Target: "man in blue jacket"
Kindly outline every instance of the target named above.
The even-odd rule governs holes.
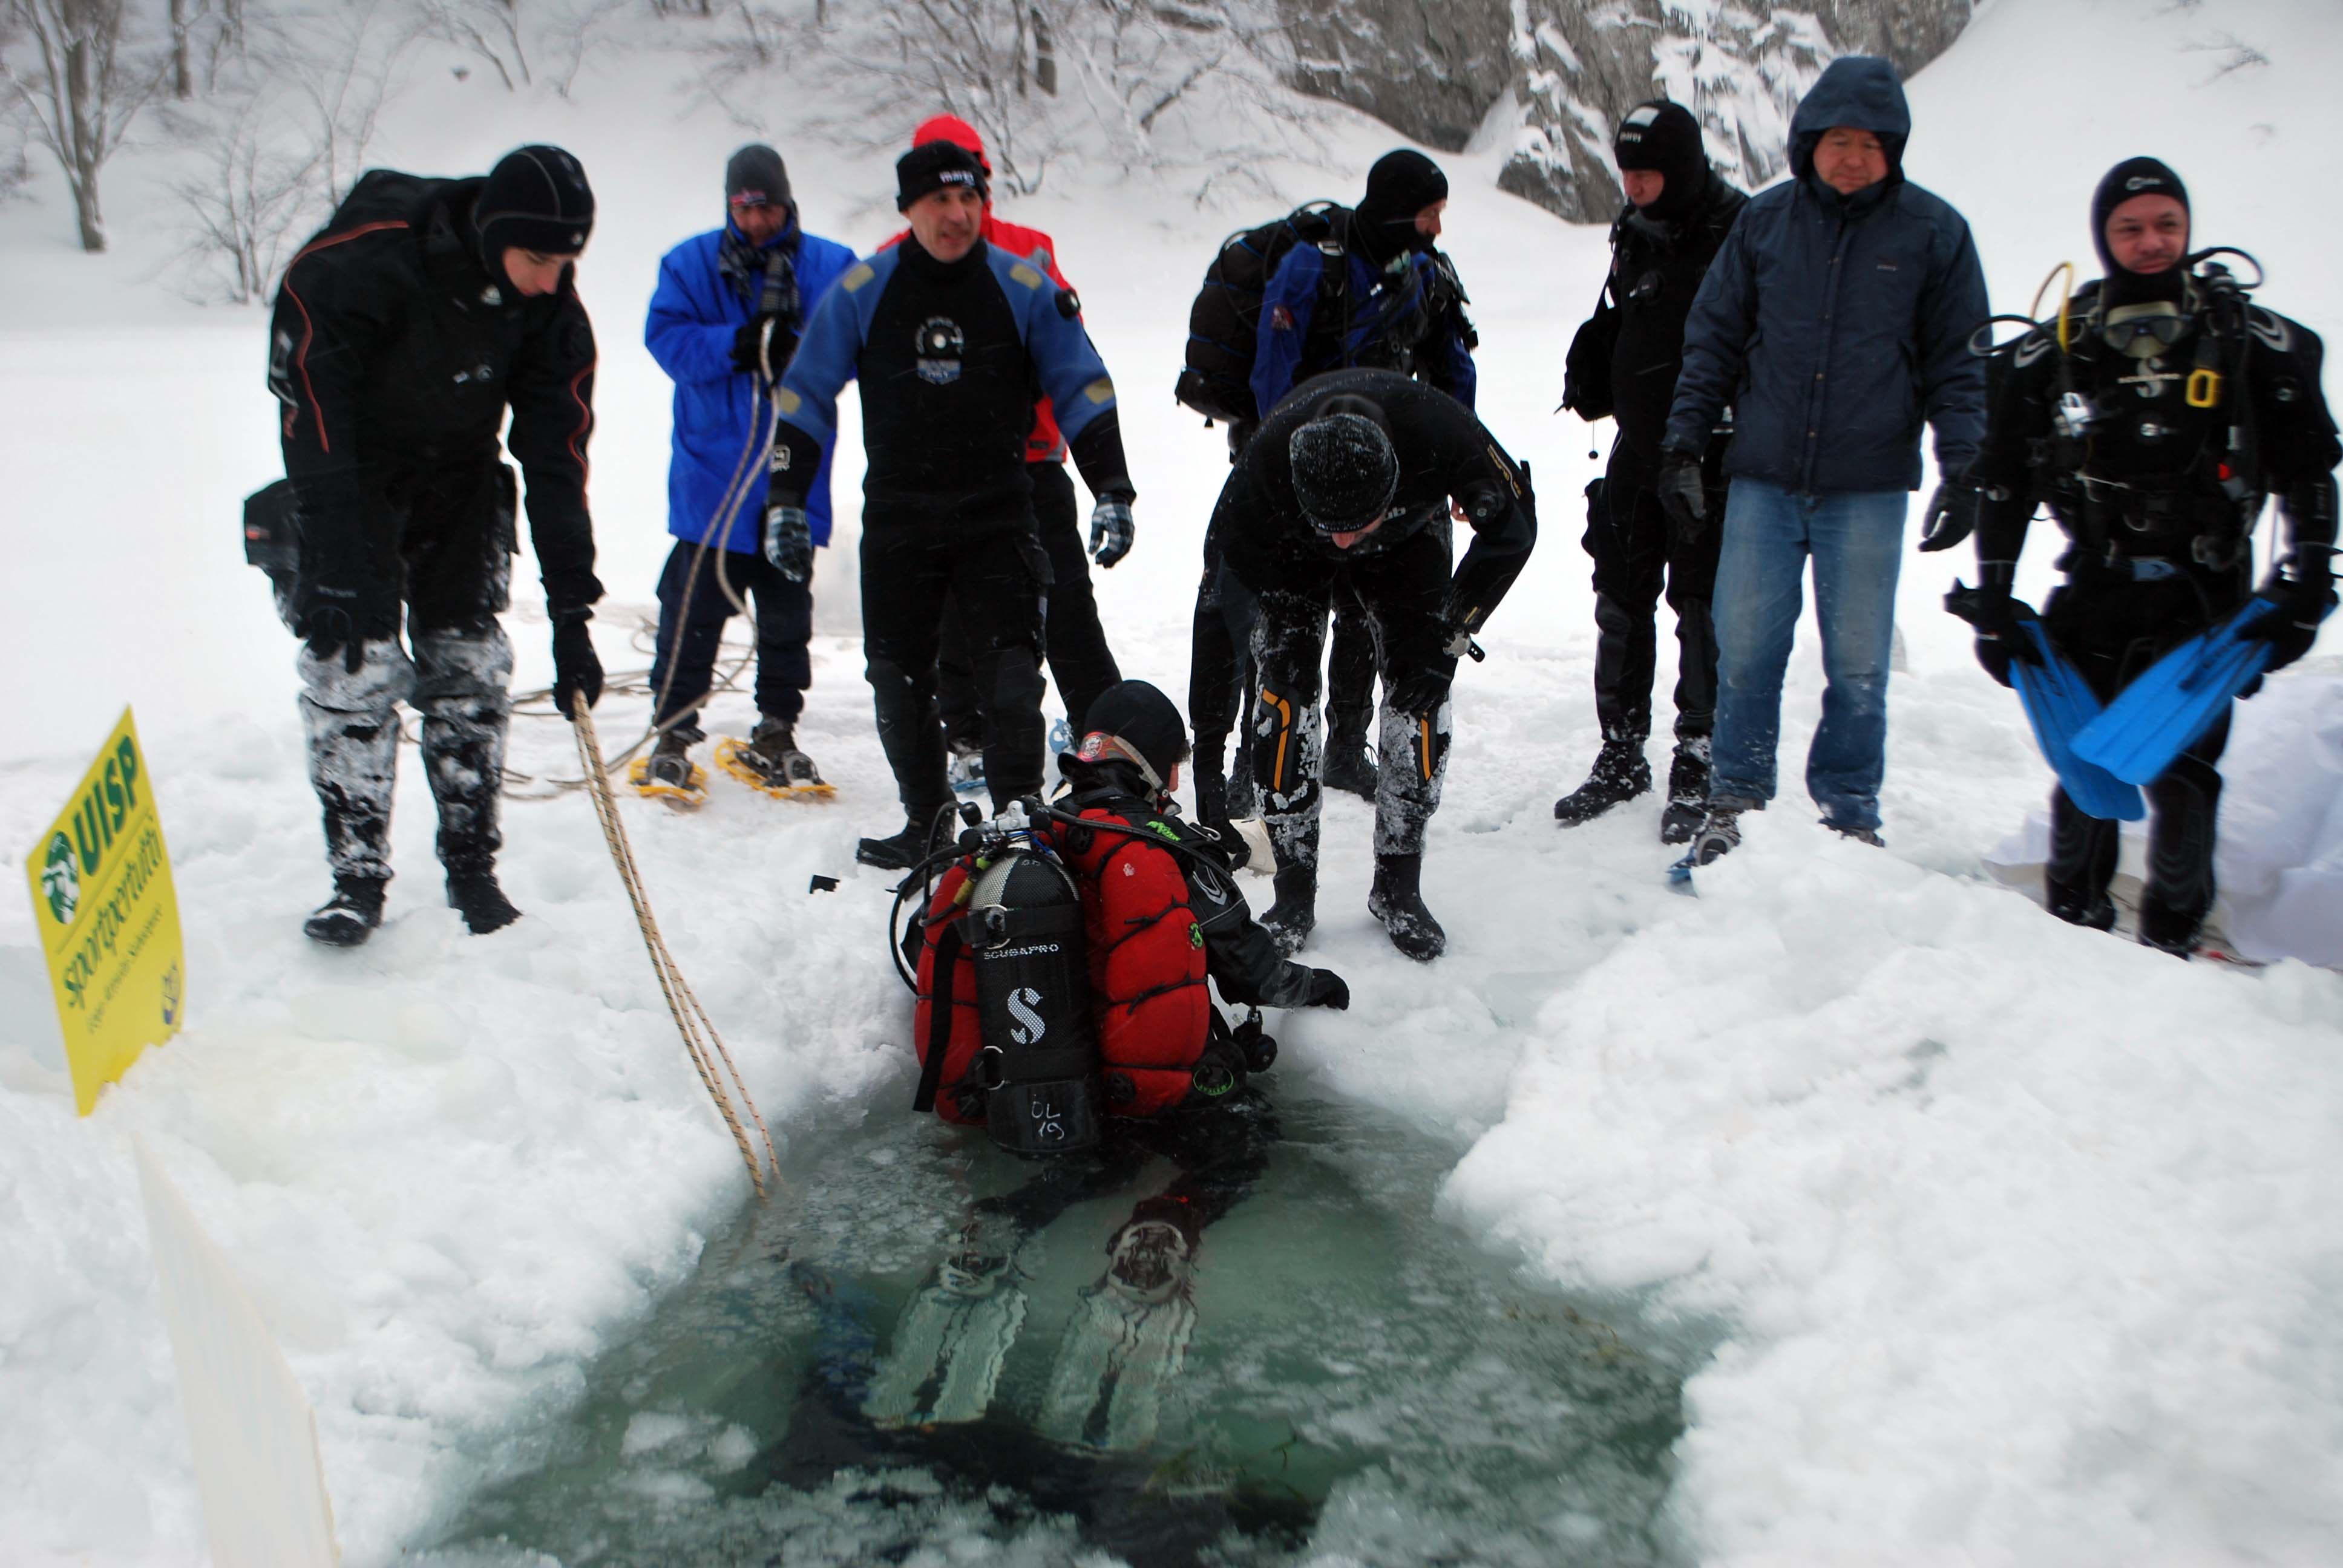
[[[1934,426],[1939,472],[1956,477],[1976,453],[1985,423],[1984,365],[1966,346],[1989,309],[1981,269],[1966,223],[1947,203],[1904,179],[1900,167],[1911,119],[1891,63],[1852,55],[1833,62],[1801,104],[1793,120],[1792,178],[1750,199],[1699,290],[1686,328],[1684,358],[1662,447],[1661,501],[1687,531],[1713,524],[1699,463],[1724,407],[1733,405],[1736,430],[1723,464],[1730,480],[1714,603],[1720,671],[1710,806],[1686,861],[1705,865],[1739,843],[1738,818],[1774,796],[1781,690],[1811,555],[1827,688],[1807,762],[1806,785],[1831,829],[1877,845],[1895,594],[1907,496],[1921,481],[1920,427]]]
[[[646,347],[675,382],[669,529],[678,539],[658,585],[661,612],[651,678],[660,739],[648,767],[649,781],[681,789],[690,783],[689,749],[705,737],[695,719],[710,689],[716,654],[737,597],[753,596],[758,654],[755,697],[760,719],[737,760],[779,789],[821,782],[818,771],[798,747],[793,732],[810,680],[811,555],[776,565],[759,552],[769,482],[763,466],[742,468],[761,448],[774,409],[773,389],[813,308],[855,259],[847,246],[802,232],[782,159],[769,146],[749,145],[732,155],[726,170],[727,224],[679,244],[663,258],[646,327]],[[802,492],[812,546],[828,542],[831,522],[826,445]],[[736,481],[746,488],[728,508]]]
[[[849,379],[860,380],[867,461],[860,559],[867,667],[880,736],[907,818],[900,833],[860,841],[857,858],[872,866],[908,868],[925,856],[930,828],[953,799],[936,699],[940,625],[947,595],[956,602],[971,650],[984,718],[986,778],[996,807],[1041,790],[1043,760],[1041,648],[1047,563],[1037,537],[1026,451],[1037,392],[1047,397],[1093,498],[1092,549],[1128,546],[1134,495],[1120,437],[1114,388],[1081,322],[1079,301],[1031,262],[982,240],[987,180],[974,155],[948,140],[917,146],[898,162],[899,199],[911,233],[900,245],[856,263],[814,313],[777,396],[781,416],[763,548],[775,563],[810,555],[806,486],[835,436],[836,399]]]

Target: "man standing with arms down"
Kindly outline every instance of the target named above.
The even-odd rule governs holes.
[[[592,230],[594,199],[578,161],[555,146],[527,146],[506,156],[486,178],[438,179],[369,170],[325,228],[289,264],[274,311],[270,375],[299,541],[299,569],[283,589],[279,609],[305,643],[299,660],[312,781],[321,801],[335,894],[304,926],[311,939],[338,947],[362,944],[382,921],[401,699],[421,712],[421,753],[439,815],[438,846],[449,901],[476,935],[518,919],[494,875],[512,655],[497,617],[507,608],[515,532],[513,477],[498,454],[498,433],[526,475],[528,508],[551,621],[558,706],[598,699],[603,676],[587,626],[601,591],[585,492],[596,346],[571,274]]]
[[[1594,693],[1603,744],[1586,781],[1554,807],[1561,826],[1580,824],[1649,790],[1652,774],[1644,749],[1650,732],[1656,651],[1654,609],[1663,587],[1676,618],[1679,650],[1674,751],[1661,831],[1663,842],[1686,842],[1704,815],[1715,709],[1716,650],[1710,604],[1716,571],[1718,529],[1681,528],[1661,505],[1655,487],[1683,347],[1685,319],[1704,277],[1748,198],[1710,167],[1698,123],[1684,106],[1661,99],[1638,106],[1623,120],[1614,145],[1629,205],[1612,227],[1613,266],[1594,315],[1578,330],[1568,357],[1563,404],[1588,420],[1614,417],[1618,431],[1605,475],[1588,487],[1587,553],[1593,558],[1598,633]],[[1713,439],[1701,463],[1706,505],[1723,511],[1722,439]]]
[[[1906,498],[1921,480],[1921,425],[1934,426],[1940,473],[1957,477],[1976,454],[1984,425],[1984,362],[1967,351],[1967,337],[1989,314],[1984,278],[1966,222],[1947,203],[1905,180],[1900,168],[1911,118],[1892,64],[1877,57],[1848,56],[1832,62],[1793,118],[1792,179],[1750,199],[1701,287],[1686,327],[1684,364],[1665,436],[1659,494],[1679,526],[1692,532],[1715,525],[1700,466],[1720,413],[1731,403],[1737,426],[1724,464],[1731,481],[1714,600],[1720,685],[1709,809],[1687,862],[1706,865],[1739,843],[1738,818],[1773,798],[1782,686],[1811,556],[1827,689],[1806,765],[1806,786],[1834,830],[1876,845],[1886,723],[1886,689]]]
[[[853,266],[817,309],[778,395],[781,420],[764,548],[771,560],[801,548],[809,529],[802,490],[835,431],[836,397],[850,377],[860,379],[867,453],[861,571],[867,664],[880,733],[907,818],[898,834],[861,840],[857,858],[878,867],[907,868],[923,858],[932,823],[952,799],[935,692],[940,622],[947,595],[955,600],[973,653],[985,723],[987,779],[996,808],[1041,789],[1044,747],[1040,662],[1047,566],[1036,539],[1026,453],[1036,387],[1049,397],[1095,501],[1092,535],[1129,538],[1132,497],[1111,384],[1079,319],[1079,303],[1027,260],[988,246],[981,236],[987,186],[980,164],[964,148],[944,140],[919,146],[898,161],[899,201],[911,236]]]
[[[1088,567],[1092,555],[1101,569],[1111,569],[1132,547],[1131,536],[1093,538],[1086,556],[1073,485],[1064,467],[1068,449],[1047,396],[1038,398],[1025,451],[1038,536],[1050,567],[1045,658],[1075,739],[1087,733],[1085,715],[1091,701],[1122,678],[1101,623]],[[974,684],[973,660],[956,610],[948,609],[942,631],[939,693],[942,720],[955,769],[981,755],[981,708]],[[1022,259],[1045,274],[1059,289],[1072,290],[1059,264],[1055,243],[1047,233],[1000,218],[988,199],[980,233],[987,245]],[[940,115],[921,123],[913,132],[913,146],[940,140],[955,144],[973,155],[989,186],[992,172],[979,132],[956,116]],[[897,246],[910,234],[909,228],[882,243],[881,250]]]

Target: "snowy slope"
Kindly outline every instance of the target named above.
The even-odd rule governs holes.
[[[1593,753],[1591,599],[1576,540],[1588,433],[1553,407],[1563,347],[1601,276],[1602,240],[1493,192],[1494,151],[1455,157],[1450,235],[1483,333],[1484,418],[1537,468],[1546,539],[1458,697],[1458,747],[1425,881],[1454,943],[1438,967],[1403,966],[1365,913],[1366,809],[1333,804],[1317,957],[1353,980],[1351,1014],[1289,1020],[1282,1037],[1303,1070],[1478,1144],[1448,1185],[1448,1211],[1548,1278],[1631,1292],[1717,1352],[1692,1386],[1677,1508],[1715,1560],[2320,1561],[2343,1547],[2343,1345],[2337,1341],[2339,979],[2294,965],[2253,975],[2173,964],[2060,926],[1979,878],[1981,859],[2046,788],[2010,698],[1978,674],[1938,600],[1955,568],[1911,557],[1899,599],[1912,668],[1895,685],[1885,856],[1828,839],[1793,790],[1693,901],[1659,885],[1654,806],[1558,835],[1547,807]],[[28,845],[126,699],[140,710],[190,933],[191,1027],[81,1124],[72,1118],[25,908],[0,898],[0,1560],[186,1563],[201,1553],[191,1476],[121,1132],[146,1135],[247,1276],[314,1400],[349,1560],[385,1562],[527,1451],[532,1416],[576,1395],[584,1362],[680,1278],[747,1184],[678,1049],[589,813],[575,795],[508,809],[508,884],[529,919],[476,942],[437,903],[427,802],[410,767],[388,930],[356,956],[311,950],[297,924],[325,888],[292,704],[291,647],[228,539],[236,502],[275,463],[259,317],[176,305],[156,242],[117,216],[122,256],[78,257],[54,185],[1,216],[0,383],[11,576],[0,652],[19,678],[0,746],[0,844]],[[2154,0],[1997,0],[1916,85],[1911,173],[1972,216],[1999,308],[2021,308],[2050,261],[2087,255],[2082,208],[2098,170],[2129,151],[2162,152],[2194,181],[2203,237],[2238,237],[2272,265],[2271,302],[2334,337],[2343,327],[2320,203],[2343,42],[2324,0],[2168,8]],[[845,797],[829,810],[783,810],[726,789],[699,819],[628,812],[662,923],[778,1130],[861,1109],[874,1085],[905,1082],[900,998],[878,938],[882,880],[850,864],[854,836],[890,823],[840,551],[830,552],[808,741]],[[719,171],[740,128],[679,99],[672,56],[607,55],[565,102],[421,73],[375,147],[378,162],[464,171],[525,138],[565,142],[592,172],[605,214],[581,278],[604,347],[594,495],[611,603],[597,629],[614,671],[662,559],[666,389],[637,331],[659,253],[716,218]],[[1048,191],[1011,214],[1053,231],[1119,385],[1141,492],[1139,549],[1100,588],[1123,667],[1178,688],[1202,523],[1225,468],[1218,437],[1169,401],[1188,297],[1212,242],[1246,213],[1201,212],[1137,184]],[[886,160],[781,139],[809,227],[865,247],[894,226]],[[1348,188],[1389,134],[1342,119],[1324,148],[1332,174],[1282,171],[1292,196]],[[513,763],[539,778],[575,776],[566,726],[519,719]],[[114,211],[148,212],[166,156],[149,149],[120,166]],[[1809,636],[1794,663],[1785,734],[1812,726],[1820,678]],[[2221,56],[2182,48],[2230,31],[2271,60],[2207,83]],[[548,674],[539,609],[510,618],[525,685]],[[600,717],[614,744],[640,724],[643,704],[610,700]],[[739,698],[714,710],[719,731],[748,728]]]

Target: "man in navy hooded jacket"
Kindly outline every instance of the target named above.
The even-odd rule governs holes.
[[[1739,843],[1738,817],[1775,795],[1781,689],[1811,555],[1826,680],[1822,719],[1807,755],[1806,783],[1829,828],[1877,844],[1894,602],[1908,493],[1921,482],[1920,428],[1933,426],[1939,473],[1957,477],[1976,453],[1985,422],[1984,364],[1966,345],[1990,311],[1981,268],[1966,222],[1946,202],[1902,177],[1910,112],[1890,62],[1850,55],[1833,62],[1801,104],[1793,121],[1792,178],[1751,198],[1703,284],[1687,323],[1684,362],[1663,443],[1662,500],[1683,527],[1717,526],[1705,501],[1698,460],[1723,408],[1733,407],[1736,430],[1723,464],[1731,479],[1714,602],[1719,667],[1710,808],[1688,859],[1704,865]]]
[[[781,788],[819,781],[819,773],[798,749],[793,730],[810,681],[811,546],[828,543],[831,525],[827,446],[803,493],[811,539],[801,560],[775,566],[759,553],[769,477],[762,465],[743,473],[742,461],[760,448],[774,409],[773,390],[815,306],[856,258],[848,246],[802,232],[783,161],[771,146],[751,144],[734,153],[726,169],[727,223],[683,242],[666,255],[646,322],[646,346],[675,383],[668,530],[678,538],[658,584],[661,612],[651,679],[661,738],[649,766],[651,781],[681,789],[690,780],[689,748],[703,738],[695,716],[709,693],[718,648],[736,596],[754,598],[758,662],[754,694],[760,718],[739,760]],[[713,537],[735,481],[746,485],[721,538]]]

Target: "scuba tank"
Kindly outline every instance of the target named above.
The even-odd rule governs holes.
[[[972,1069],[986,1091],[987,1129],[997,1145],[1022,1156],[1045,1156],[1094,1148],[1099,1141],[1101,1088],[1081,894],[1071,874],[1054,859],[1029,850],[1012,849],[998,855],[977,874],[969,903],[966,939],[973,957],[981,1044]]]

